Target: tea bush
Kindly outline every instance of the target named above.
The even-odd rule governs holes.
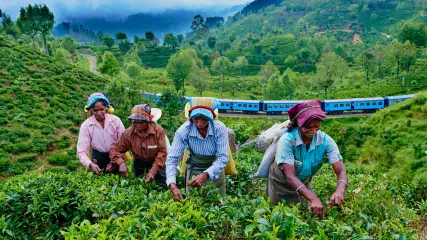
[[[68,155],[62,154],[53,154],[49,157],[48,158],[48,162],[51,164],[56,166],[67,165],[67,164],[71,159],[72,158]]]

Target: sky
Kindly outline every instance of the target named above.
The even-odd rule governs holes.
[[[218,10],[236,5],[242,4],[251,1],[249,0],[40,0],[36,1],[28,0],[0,0],[0,8],[15,20],[19,15],[19,9],[28,5],[29,4],[44,4],[48,6],[50,10],[54,13],[56,22],[68,19],[66,18],[95,17],[109,17],[120,18],[129,15],[142,12],[158,12],[170,9],[180,9],[197,10],[201,9],[212,10]]]

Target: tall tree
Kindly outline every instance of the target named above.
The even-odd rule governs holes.
[[[356,60],[357,63],[364,68],[365,72],[365,77],[366,85],[367,83],[369,88],[370,86],[369,72],[371,67],[374,63],[375,60],[374,57],[370,51],[365,51],[365,52],[358,56]],[[370,88],[369,89],[370,91]]]
[[[289,67],[282,75],[281,78],[283,85],[283,95],[284,93],[285,97],[289,97],[290,100],[293,99],[295,88],[294,84],[291,80],[292,71]]]
[[[202,68],[196,67],[190,74],[189,78],[189,82],[200,94],[201,97],[203,92],[204,91],[209,88],[210,83],[209,80],[209,72],[207,68]]]
[[[195,50],[191,48],[181,49],[178,53],[173,54],[170,58],[166,67],[167,72],[170,79],[172,79],[177,93],[181,88],[183,97],[185,92],[185,80],[187,80],[192,70],[198,65],[201,60],[197,58],[197,54]]]
[[[145,33],[146,40],[149,41],[153,41],[155,38],[155,36],[153,32],[149,31]]]
[[[2,12],[0,18],[2,18],[2,26],[4,29],[7,35],[11,36],[14,40],[16,43],[17,39],[21,33],[21,32],[18,26],[15,24],[13,22],[9,15],[5,14],[7,13]]]
[[[40,22],[36,20],[38,17],[38,11],[37,11],[30,5],[29,4],[27,8],[23,8],[23,6],[20,10],[20,15],[17,20],[17,24],[23,34],[25,34],[31,37],[33,44],[34,49],[36,49],[35,41],[34,37],[38,34],[40,27]]]
[[[165,33],[163,44],[170,47],[174,48],[178,46],[178,42],[175,36],[171,33],[167,33],[166,35]]]
[[[194,17],[191,25],[191,29],[195,32],[196,32],[203,28],[204,24],[204,18],[199,14],[195,16]]]
[[[142,66],[142,61],[138,54],[138,49],[133,49],[132,51],[128,51],[124,57],[123,59],[123,63],[126,64],[133,62],[140,66]]]
[[[243,56],[241,56],[237,58],[233,64],[233,68],[236,70],[236,76],[238,72],[241,78],[242,77],[244,76],[244,73],[249,65],[248,60]]]
[[[120,40],[118,43],[119,48],[123,55],[127,53],[131,48],[131,44],[129,40],[127,39],[123,39],[125,40]]]
[[[142,69],[141,68],[138,64],[134,62],[129,62],[131,63],[126,64],[126,72],[128,76],[135,80],[139,78],[141,74]]]
[[[115,35],[116,40],[119,41],[127,39],[127,35],[125,33],[121,32],[117,32]]]
[[[378,67],[378,74],[377,72],[378,78],[381,78],[381,67],[384,61],[385,51],[384,46],[378,43],[373,47],[373,48],[371,52],[373,56]]]
[[[340,57],[334,52],[327,52],[323,53],[319,61],[316,65],[317,77],[319,87],[323,89],[325,92],[325,99],[327,96],[327,90],[333,85],[334,81],[333,76],[335,76],[337,73],[338,68],[341,57]]]
[[[264,97],[267,99],[276,100],[280,100],[284,98],[285,98],[285,87],[282,80],[280,77],[279,72],[276,72],[270,76],[264,89]]]
[[[108,75],[113,78],[119,73],[120,69],[120,68],[116,59],[112,53],[107,51],[106,51],[103,56],[103,62],[100,67],[100,73]]]
[[[398,27],[397,32],[399,39],[402,43],[409,41],[419,47],[424,47],[427,43],[427,29],[425,25],[422,21],[418,21],[408,20],[407,21],[403,21],[398,24],[397,29]]]
[[[227,57],[223,56],[221,56],[213,61],[212,66],[212,70],[220,75],[222,74],[223,77],[220,89],[221,98],[222,98],[223,86],[224,85],[225,73],[229,71],[231,67],[231,63],[229,59]]]
[[[216,47],[221,54],[231,48],[231,46],[229,42],[225,41],[220,41],[222,42],[218,42],[216,45]]]
[[[178,34],[177,36],[178,46],[180,47],[182,43],[184,38],[183,34]]]
[[[265,65],[261,65],[260,76],[261,74],[261,82],[262,86],[264,86],[273,74],[278,72],[278,70],[277,68],[272,61],[268,61]]]
[[[390,51],[390,55],[393,57],[397,64],[396,73],[396,77],[398,78],[399,76],[400,66],[402,63],[404,57],[404,53],[403,44],[402,44],[395,39],[388,45],[388,51]]]
[[[298,58],[294,56],[290,55],[288,55],[284,62],[284,64],[286,67],[287,68],[293,69],[294,67],[298,62]]]
[[[208,38],[208,45],[210,49],[215,49],[216,43],[216,37],[211,36],[211,37]]]
[[[76,49],[76,48],[78,45],[76,41],[72,38],[70,36],[66,36],[62,38],[61,39],[61,47],[67,50],[70,55],[73,62],[74,62],[74,58],[76,54],[75,55]]]
[[[104,46],[105,44],[110,51],[111,49],[114,44],[114,39],[112,38],[107,34],[103,37],[103,41],[102,39]]]
[[[47,54],[49,54],[47,42],[46,38],[52,31],[55,22],[54,20],[54,16],[53,14],[46,5],[41,6],[41,5],[35,5],[35,10],[38,6],[39,7],[39,11],[38,18],[37,18],[39,22],[38,26],[40,26],[39,30],[43,38],[44,45],[46,53]]]

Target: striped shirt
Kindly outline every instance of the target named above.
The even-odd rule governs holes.
[[[313,138],[308,150],[302,140],[300,130],[299,128],[294,128],[291,132],[287,132],[282,135],[277,144],[276,161],[281,168],[283,163],[289,164],[295,166],[296,177],[301,180],[305,180],[315,175],[323,164],[323,156],[326,155],[329,164],[332,164],[338,161],[342,161],[343,159],[335,142],[329,135],[320,130],[316,134]]]
[[[206,138],[203,138],[198,131],[197,127],[194,123],[187,121],[176,131],[172,145],[171,150],[168,154],[166,162],[167,184],[176,183],[176,168],[180,159],[181,159],[184,149],[188,147],[187,140],[191,148],[195,155],[208,156],[217,156],[211,167],[204,171],[208,174],[210,180],[214,180],[218,179],[221,173],[228,162],[228,149],[229,145],[228,138],[228,132],[225,124],[218,120],[214,120],[209,122]]]

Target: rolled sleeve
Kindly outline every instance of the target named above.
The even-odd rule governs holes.
[[[109,153],[109,156],[112,162],[113,162],[117,165],[120,165],[125,162],[123,158],[123,154],[127,152],[131,147],[131,145],[130,136],[126,136],[128,135],[126,131],[121,135],[121,136],[119,140],[114,144],[112,146]]]
[[[282,135],[277,144],[277,149],[275,159],[276,159],[276,163],[280,166],[285,163],[287,164],[294,165],[295,161],[295,158],[292,149],[291,141],[287,135],[288,134],[283,134],[285,135]]]
[[[171,147],[171,151],[168,153],[165,165],[166,165],[166,172],[167,178],[166,183],[168,187],[171,183],[176,183],[176,168],[178,165],[179,160],[181,157],[183,153],[186,146],[184,139],[181,135],[181,133],[177,131],[175,134],[173,142]]]
[[[326,149],[326,155],[328,159],[328,163],[331,164],[336,163],[334,162],[342,161],[343,159],[341,155],[337,145],[333,139],[329,136],[327,134],[326,139],[327,144]]]
[[[227,164],[229,159],[228,152],[229,144],[228,135],[228,131],[225,126],[220,129],[218,129],[217,136],[215,136],[217,139],[217,148],[216,159],[213,163],[211,167],[204,171],[205,172],[209,175],[209,179],[213,181],[214,180],[218,179],[221,173]]]
[[[77,156],[82,164],[86,167],[89,168],[89,167],[92,162],[89,158],[88,155],[89,149],[91,145],[90,137],[89,132],[87,125],[82,125],[79,133],[77,145]]]
[[[158,152],[156,157],[154,163],[149,172],[155,175],[164,167],[166,158],[167,156],[166,144],[165,139],[165,134],[164,130],[160,130],[157,134],[157,138]]]

